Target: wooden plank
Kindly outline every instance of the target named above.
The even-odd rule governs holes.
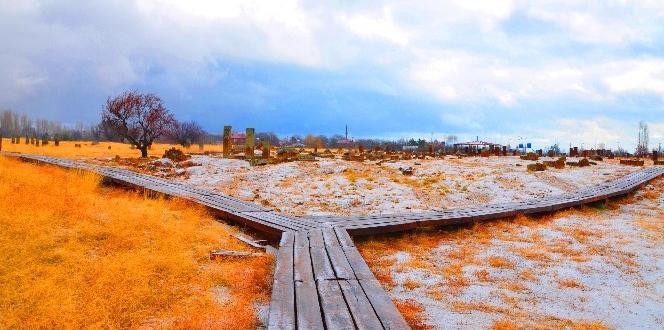
[[[339,279],[356,279],[355,275],[337,238],[336,233],[335,235],[334,231],[327,230],[323,236],[325,243],[325,248],[329,257],[336,276]]]
[[[326,250],[324,246],[311,246],[310,248],[311,260],[314,272],[314,277],[316,281],[325,280],[331,280],[338,279],[333,269]]]
[[[296,232],[295,237],[294,262],[294,270],[296,311],[297,326],[301,329],[323,329],[323,323],[319,301],[319,296],[313,274],[308,238],[306,232]]]
[[[359,281],[359,282],[374,310],[377,314],[384,329],[410,329],[410,328],[403,317],[399,312],[394,304],[377,280],[373,279],[364,279]]]
[[[354,280],[341,280],[339,283],[352,316],[358,329],[365,329],[369,330],[378,329],[382,329],[382,325],[377,315],[358,281]]]
[[[292,232],[285,232],[282,236],[277,256],[273,282],[272,295],[270,303],[268,323],[268,329],[272,330],[285,329],[295,329],[296,323],[294,276],[293,262],[294,250],[294,236]]]
[[[353,246],[342,246],[343,250],[346,257],[353,271],[355,278],[360,279],[373,279],[375,278],[372,271],[371,271],[366,262],[357,249]]]
[[[321,229],[313,229],[308,231],[308,235],[310,242],[310,247],[324,247],[324,242],[322,233]]]
[[[353,329],[355,328],[351,314],[345,301],[338,281],[334,280],[324,280],[317,282],[318,291],[320,296],[320,302],[324,316],[325,324],[327,329]],[[315,328],[319,330],[323,328]]]
[[[353,241],[347,231],[341,228],[335,226],[334,230],[341,246],[355,246]]]

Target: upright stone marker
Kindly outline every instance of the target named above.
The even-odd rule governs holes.
[[[263,141],[262,144],[263,148],[262,157],[264,159],[269,159],[270,155],[270,142],[268,141]]]
[[[223,157],[225,158],[229,158],[231,154],[232,143],[231,138],[231,131],[232,127],[230,126],[224,126],[223,137]]]
[[[246,128],[245,151],[245,156],[253,158],[254,157],[255,139],[255,129],[253,128]]]

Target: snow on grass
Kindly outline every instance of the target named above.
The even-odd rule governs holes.
[[[380,279],[395,301],[409,301],[420,305],[423,322],[435,328],[483,328],[515,326],[521,328],[557,328],[594,327],[654,329],[664,328],[664,197],[660,193],[664,188],[664,180],[647,186],[633,197],[605,210],[588,208],[564,211],[551,216],[533,219],[524,217],[457,228],[379,237],[359,242],[360,250],[374,271],[382,275]]]
[[[250,167],[247,162],[202,155],[193,157],[192,162],[202,165],[188,168],[181,180],[194,185],[223,192],[232,196],[261,204],[292,215],[362,215],[380,213],[417,212],[428,210],[518,201],[558,194],[619,177],[637,169],[618,165],[611,162],[599,162],[596,166],[581,168],[550,169],[545,172],[530,173],[526,169],[526,165],[533,162],[519,159],[518,157],[464,158],[449,157],[442,160],[408,160],[378,164],[374,162],[353,162],[336,159],[320,159],[315,162],[294,162],[263,166]],[[402,175],[399,168],[414,167],[414,176]]]

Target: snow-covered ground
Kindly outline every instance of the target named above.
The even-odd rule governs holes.
[[[587,209],[564,211],[546,218],[534,219],[523,218],[478,224],[473,227],[414,233],[368,240],[357,244],[374,271],[396,301],[410,300],[422,308],[421,321],[435,328],[464,328],[471,329],[511,327],[556,329],[573,328],[664,329],[664,195],[664,181],[660,180],[642,189],[633,197],[605,210]]]
[[[603,210],[588,208],[563,211],[544,218],[530,219],[525,217],[479,224],[470,227],[436,229],[392,236],[382,236],[358,242],[358,247],[378,278],[399,305],[404,302],[418,306],[418,318],[426,325],[435,328],[491,328],[596,329],[601,328],[664,329],[664,195],[664,179],[640,189],[636,196]],[[550,168],[543,172],[527,172],[526,165],[532,163],[515,157],[467,158],[448,157],[443,160],[415,160],[381,163],[320,159],[314,162],[295,162],[253,167],[244,161],[224,159],[214,156],[192,156],[194,166],[177,169],[184,173],[173,178],[185,183],[217,191],[294,215],[316,215],[325,214],[352,215],[419,211],[524,200],[571,191],[618,178],[639,169],[608,160],[589,167]],[[400,168],[414,168],[413,176],[402,175]]]
[[[222,192],[241,199],[258,203],[291,215],[321,215],[325,214],[350,215],[420,211],[426,210],[512,201],[517,201],[570,191],[589,185],[621,177],[637,168],[618,165],[614,162],[600,162],[595,166],[581,168],[549,169],[544,172],[529,173],[525,165],[532,163],[515,157],[463,158],[449,157],[443,160],[413,160],[379,164],[375,162],[353,162],[336,159],[320,159],[315,162],[293,162],[264,166],[250,167],[246,161],[225,159],[212,156],[193,156],[192,162],[202,165],[186,168],[186,174],[178,179],[186,183]],[[411,167],[415,170],[413,176],[404,176],[399,169]]]

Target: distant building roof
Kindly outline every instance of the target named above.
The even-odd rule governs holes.
[[[352,140],[346,139],[341,139],[336,143],[341,144],[352,144],[353,142]]]
[[[231,138],[234,139],[242,139],[246,138],[246,137],[245,133],[236,133],[232,134]]]
[[[492,143],[484,141],[471,141],[467,142],[457,143],[453,144],[456,146],[500,146],[500,144]]]

